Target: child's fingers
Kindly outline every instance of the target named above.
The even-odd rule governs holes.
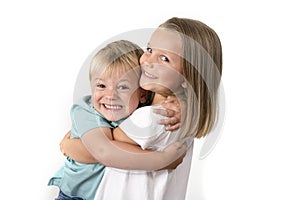
[[[65,135],[59,145],[60,145],[60,150],[65,157],[66,155],[66,153],[64,151],[64,147],[63,149],[64,143],[68,138],[69,140],[71,136],[71,132],[70,131],[66,134]]]
[[[164,103],[174,103],[178,102],[177,98],[174,96],[168,96]]]
[[[179,129],[180,125],[180,123],[176,123],[178,124],[170,125],[166,126],[166,130],[169,131],[173,131]]]
[[[180,120],[176,117],[170,117],[172,118],[161,119],[156,122],[159,124],[166,125],[170,126],[171,125],[179,124],[180,122]]]
[[[153,109],[153,112],[160,115],[168,117],[172,117],[175,116],[176,112],[175,114],[175,111],[167,109],[168,110],[162,109]]]
[[[167,110],[172,110],[178,112],[180,112],[180,104],[177,103],[179,102],[165,102],[161,105]]]

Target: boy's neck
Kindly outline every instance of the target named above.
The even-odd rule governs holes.
[[[161,95],[157,93],[155,93],[152,103],[152,105],[155,105],[164,103],[164,101],[168,98],[165,96]]]

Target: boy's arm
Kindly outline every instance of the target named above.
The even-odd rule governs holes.
[[[161,152],[155,151],[142,150],[139,146],[126,143],[122,142],[109,140],[106,136],[97,129],[93,129],[83,135],[81,139],[84,145],[95,159],[99,162],[106,166],[114,167],[124,169],[149,170],[156,170],[161,169],[170,164],[179,158],[182,154],[186,152],[186,145],[180,142],[177,142],[171,145]]]
[[[138,145],[138,144],[124,133],[121,128],[117,127],[118,128],[113,129],[112,134],[113,140],[117,141],[122,142],[128,143],[134,145]]]
[[[121,128],[118,127],[114,129],[112,133],[113,135],[114,140],[121,142],[125,142],[131,144],[138,145],[137,143],[126,135]],[[176,169],[177,166],[182,163],[184,157],[186,153],[183,153],[178,159],[166,166],[159,170],[172,169]],[[143,151],[145,152],[148,150]],[[150,150],[147,151],[151,152]]]

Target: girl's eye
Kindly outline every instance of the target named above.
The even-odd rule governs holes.
[[[103,84],[97,84],[96,86],[99,88],[105,88],[105,85]]]
[[[168,57],[167,57],[163,55],[160,56],[160,57],[163,62],[169,62],[169,61]]]
[[[147,47],[146,50],[148,53],[152,53],[152,49],[149,47]]]

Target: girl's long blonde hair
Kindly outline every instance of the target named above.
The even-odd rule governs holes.
[[[194,137],[199,138],[203,137],[208,133],[209,133],[214,126],[218,118],[218,91],[221,79],[222,69],[222,49],[220,40],[216,32],[205,24],[197,20],[175,17],[168,20],[159,26],[160,27],[180,34],[182,40],[183,74],[188,84],[186,91],[186,101],[184,119],[181,128],[182,131],[181,138],[186,137]]]

